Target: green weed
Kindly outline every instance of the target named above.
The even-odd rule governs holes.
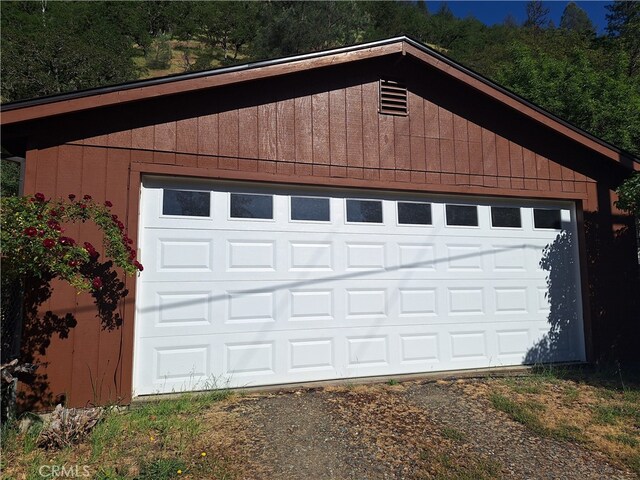
[[[624,445],[634,448],[640,446],[640,441],[634,436],[624,433],[613,435],[607,435],[607,439],[618,443]]]
[[[176,478],[178,477],[186,471],[186,464],[181,460],[177,458],[160,458],[151,462],[143,464],[140,469],[140,473],[136,478],[136,480],[166,480]]]
[[[513,420],[526,426],[531,430],[539,434],[546,434],[547,432],[536,413],[526,406],[510,399],[503,395],[495,392],[490,397],[493,407],[509,415]]]
[[[451,440],[461,442],[466,440],[466,435],[462,432],[454,428],[450,427],[443,427],[442,430],[442,436]]]

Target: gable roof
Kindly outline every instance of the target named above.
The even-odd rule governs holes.
[[[329,50],[196,72],[149,79],[8,103],[0,105],[0,125],[8,125],[91,109],[155,98],[253,80],[372,58],[396,54],[409,55],[441,71],[513,109],[610,159],[627,164],[634,162],[640,164],[640,160],[629,153],[579,128],[456,62],[422,43],[405,36],[400,36],[384,40]]]

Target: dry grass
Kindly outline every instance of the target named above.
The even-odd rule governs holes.
[[[588,375],[559,369],[556,373],[545,372],[523,377],[494,379],[482,382],[463,382],[462,387],[467,395],[487,397],[494,408],[504,412],[536,433],[562,440],[574,441],[603,454],[614,463],[629,468],[640,475],[640,389],[636,383],[623,384],[616,372],[606,375]]]
[[[146,479],[161,480],[169,478],[209,478],[224,479],[243,478],[245,466],[243,455],[243,446],[252,441],[248,436],[251,431],[237,414],[227,411],[229,406],[234,400],[226,393],[215,392],[203,395],[185,395],[177,399],[151,403],[132,408],[124,412],[110,411],[106,417],[91,433],[86,441],[67,449],[52,451],[35,448],[35,442],[41,425],[35,425],[25,433],[10,431],[3,432],[3,479],[42,479],[39,470],[42,465],[70,467],[76,465],[87,468],[92,478],[103,479]]]
[[[501,478],[502,467],[500,463],[472,451],[468,446],[464,434],[452,428],[443,428],[433,423],[429,416],[429,412],[406,401],[402,394],[408,388],[406,384],[396,384],[360,385],[326,388],[327,401],[333,404],[337,421],[343,425],[356,443],[366,445],[370,452],[398,478],[412,478],[462,480],[477,480]]]
[[[168,67],[163,69],[149,68],[141,49],[137,47],[138,56],[133,57],[134,64],[141,69],[139,79],[146,79],[166,76],[176,74],[184,73],[195,66],[198,58],[202,56],[208,58],[208,62],[199,66],[199,69],[217,68],[223,66],[224,52],[218,48],[214,50],[209,49],[206,45],[199,41],[194,40],[190,41],[169,40],[169,44],[171,48],[171,57]],[[235,62],[247,61],[248,57],[243,53],[239,53]]]

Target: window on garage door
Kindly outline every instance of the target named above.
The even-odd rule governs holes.
[[[273,219],[273,196],[269,195],[257,194],[231,193],[230,198],[230,218],[253,219]]]
[[[167,215],[205,217],[210,217],[210,192],[166,189],[163,192],[162,214]]]
[[[383,223],[382,201],[378,200],[370,200],[346,199],[347,223]]]
[[[330,201],[328,198],[314,197],[290,196],[291,212],[291,220],[306,221],[315,221],[326,222],[330,221]]]

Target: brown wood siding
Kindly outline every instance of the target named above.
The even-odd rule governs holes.
[[[355,68],[352,75],[338,75],[346,81],[313,81],[307,76],[298,81],[229,88],[218,95],[209,91],[176,98],[163,109],[157,103],[150,109],[158,118],[123,105],[115,117],[128,119],[130,128],[119,124],[109,128],[99,123],[100,113],[61,121],[53,138],[44,134],[51,125],[40,125],[43,140],[36,140],[28,152],[25,185],[26,193],[40,191],[50,196],[90,194],[99,201],[111,200],[116,213],[125,220],[131,237],[136,239],[140,178],[145,173],[334,186],[403,189],[410,191],[578,200],[587,212],[598,212],[598,171],[569,148],[562,156],[565,145],[552,143],[550,149],[515,134],[501,124],[501,111],[493,115],[457,103],[438,91],[448,88],[434,79],[431,91],[409,84],[409,114],[405,118],[378,114],[378,75],[365,75]],[[129,401],[131,394],[135,281],[128,279],[129,295],[123,309],[125,322],[119,330],[102,330],[89,295],[77,295],[70,288],[56,285],[56,293],[45,309],[74,312],[79,323],[66,339],[53,338],[45,359],[51,362],[40,370],[47,374],[51,392],[65,393],[70,406],[83,406],[92,402]],[[100,246],[102,237],[89,225],[72,226],[72,235]],[[69,135],[73,128],[86,134]]]
[[[447,183],[505,189],[568,192],[586,192],[586,177],[554,162],[482,126],[468,120],[410,91],[409,98],[409,115],[405,117],[381,115],[377,112],[377,81],[352,86],[230,110],[135,129],[86,139],[83,143],[97,146],[154,150],[153,163],[191,165],[203,164],[214,160],[188,159],[197,153],[202,157],[215,157],[218,168],[234,170],[276,172],[279,168],[269,163],[261,164],[258,160],[298,164],[331,165],[329,169],[315,168],[315,174],[342,177],[347,176],[347,166],[353,177],[405,181],[411,178],[424,178],[427,184]],[[297,167],[302,174],[312,173],[314,168],[280,165],[280,172],[295,172]],[[379,171],[364,173],[368,168]]]

